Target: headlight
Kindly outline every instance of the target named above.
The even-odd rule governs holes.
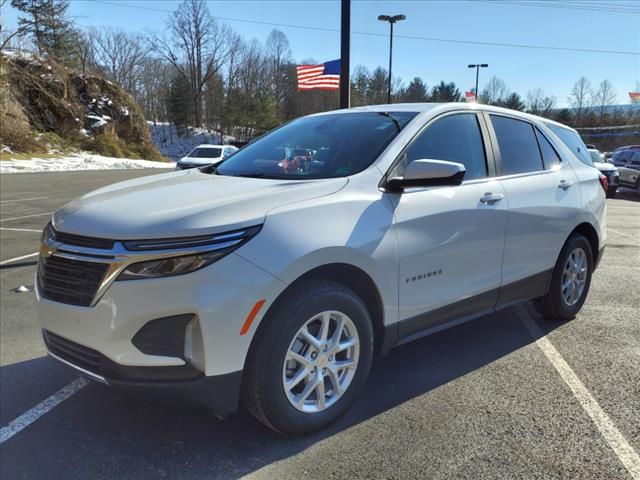
[[[55,234],[54,234],[51,222],[49,222],[44,228],[42,233],[41,236],[41,245],[49,240],[54,240],[55,238]]]
[[[125,268],[116,280],[130,280],[171,276],[186,274],[203,268],[231,253],[256,235],[261,229],[261,225],[219,234],[191,237],[168,239],[133,241],[126,241],[122,243],[127,251],[139,252],[143,255],[161,258],[149,258],[143,261],[133,263]]]
[[[165,258],[165,259],[153,260],[132,264],[123,271],[118,278],[118,280],[129,280],[147,278],[153,278],[180,275],[192,272],[207,266],[229,253],[228,249],[195,255]]]

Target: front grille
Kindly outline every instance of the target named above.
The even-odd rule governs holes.
[[[94,374],[100,374],[101,365],[103,356],[99,352],[66,339],[45,330],[43,332],[46,345],[49,351],[59,357],[69,362]]]
[[[56,231],[54,233],[55,240],[64,244],[99,249],[111,250],[114,246],[114,241],[105,239],[83,236]]]
[[[43,297],[58,302],[80,306],[90,306],[108,268],[108,264],[75,260],[53,255],[45,258],[41,258],[38,277],[40,290]]]

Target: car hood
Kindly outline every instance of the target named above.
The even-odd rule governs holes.
[[[215,163],[221,161],[223,157],[182,157],[177,163],[184,163],[194,165],[207,165]]]
[[[119,183],[89,193],[70,202],[55,212],[53,219],[54,228],[67,233],[119,240],[165,238],[200,235],[220,232],[262,223],[267,213],[275,207],[332,194],[343,188],[349,181],[345,178],[300,181],[285,180],[255,179],[208,174],[195,170],[149,176]]]
[[[593,162],[595,167],[599,170],[603,172],[608,171],[612,171],[617,170],[615,166],[611,164],[603,162]]]

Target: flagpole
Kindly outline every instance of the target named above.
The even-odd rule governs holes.
[[[341,0],[341,46],[340,69],[340,108],[350,108],[350,0]]]

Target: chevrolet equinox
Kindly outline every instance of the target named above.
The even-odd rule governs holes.
[[[366,381],[374,358],[403,343],[529,299],[545,317],[567,322],[580,311],[605,244],[605,178],[582,158],[588,152],[575,130],[533,115],[482,105],[451,103],[371,106],[311,115],[289,122],[241,149],[220,165],[129,180],[91,192],[58,209],[43,232],[37,277],[38,315],[49,354],[89,378],[111,386],[204,405],[220,417],[235,411],[241,401],[262,423],[283,434],[309,432],[326,426],[348,411]]]

